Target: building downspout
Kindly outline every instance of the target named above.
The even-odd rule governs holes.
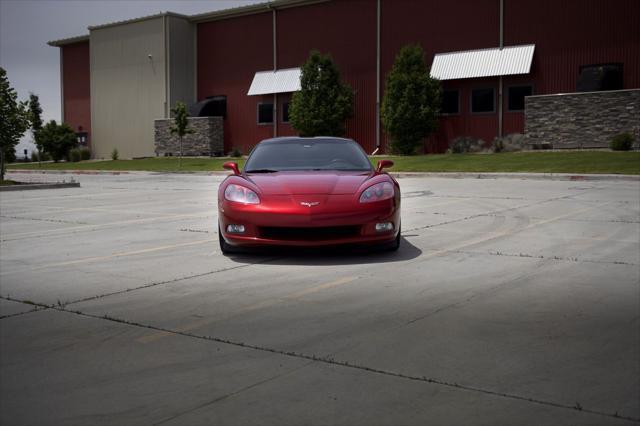
[[[376,44],[376,123],[375,121],[376,133],[375,139],[376,147],[374,153],[378,152],[380,148],[380,100],[380,85],[381,81],[380,68],[381,54],[380,56],[381,22],[381,0],[377,0],[377,9]]]
[[[274,74],[277,70],[277,25],[276,10],[274,7],[272,10],[272,23],[273,45],[273,68]],[[278,133],[277,126],[278,121],[278,117],[277,110],[278,112],[277,103],[277,93],[273,93],[273,137],[277,137]]]
[[[164,68],[165,90],[165,100],[164,102],[165,106],[164,110],[165,118],[170,118],[170,108],[169,101],[170,97],[169,90],[170,92],[169,65],[169,41],[168,26],[167,17],[166,13],[163,17],[164,47],[165,58],[164,59]]]
[[[63,49],[62,45],[59,49],[60,71],[60,87],[61,97],[60,95],[61,103],[61,123],[65,123],[65,117],[64,98],[65,100],[64,93],[64,86],[63,71],[64,73],[63,66]],[[91,57],[90,55],[90,59],[91,61]]]
[[[499,75],[498,94],[498,137],[502,138],[503,134],[503,77]],[[500,9],[499,24],[499,48],[501,51],[504,47],[504,0],[499,0],[500,4],[499,9]]]

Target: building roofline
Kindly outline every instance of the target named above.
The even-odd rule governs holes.
[[[46,43],[50,46],[57,47],[61,47],[65,45],[76,43],[80,42],[89,41],[89,35],[87,34],[85,35],[77,36],[61,39],[49,41]]]
[[[196,23],[201,23],[211,21],[227,19],[242,16],[267,12],[276,9],[284,9],[331,1],[329,0],[273,0],[249,5],[203,13],[189,16],[189,21]]]
[[[127,24],[133,23],[160,18],[166,16],[168,16],[190,20],[190,16],[168,11],[151,15],[119,21],[118,21],[97,25],[87,27],[90,31],[100,29]]]
[[[225,9],[193,15],[185,15],[169,11],[141,17],[107,23],[88,27],[89,31],[127,24],[169,16],[184,19],[196,24],[210,21],[214,21],[267,12],[276,9],[284,9],[321,3],[331,1],[329,0],[273,0],[249,5]],[[62,39],[49,41],[47,44],[54,47],[58,47],[79,42],[89,41],[89,34]]]

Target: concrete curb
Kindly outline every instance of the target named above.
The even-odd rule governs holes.
[[[628,181],[640,181],[640,175],[596,174],[575,174],[553,173],[499,173],[469,172],[399,172],[395,173],[391,171],[390,174],[397,178],[444,178],[467,179],[510,179],[533,180],[583,181],[609,181],[613,180]]]
[[[36,174],[73,174],[96,175],[111,175],[128,174],[132,172],[128,171],[119,171],[97,170],[44,170],[22,169],[7,169],[5,173],[13,173]],[[142,173],[148,173],[147,171]]]
[[[44,189],[70,188],[73,187],[80,187],[80,182],[65,182],[63,183],[45,183],[23,184],[19,184],[7,186],[0,186],[0,192],[11,191],[29,190]]]
[[[628,181],[640,181],[640,175],[606,174],[582,174],[560,173],[508,173],[470,172],[396,172],[390,171],[390,174],[396,178],[443,178],[466,179],[506,179],[539,180],[578,181],[609,181],[613,180]],[[9,169],[6,173],[49,174],[108,175],[130,174],[179,175],[201,175],[224,176],[231,174],[227,171],[191,171],[173,172],[151,171],[105,171],[75,170],[41,170]]]

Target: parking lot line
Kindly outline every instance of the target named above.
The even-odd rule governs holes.
[[[168,245],[153,247],[145,249],[123,252],[114,253],[109,255],[91,257],[67,261],[51,263],[32,267],[22,270],[17,270],[1,273],[0,276],[4,276],[22,272],[48,268],[73,265],[107,260],[115,258],[125,257],[171,249],[181,247],[197,245],[214,242],[218,238],[210,238],[208,239]]]
[[[205,212],[186,214],[179,214],[163,217],[158,217],[118,221],[99,224],[84,225],[72,227],[59,228],[39,231],[34,231],[12,234],[4,236],[0,241],[9,241],[15,238],[34,235],[38,235],[57,233],[67,233],[68,231],[72,231],[86,229],[98,229],[112,226],[121,225],[146,223],[165,220],[179,219],[184,218],[206,217],[212,214],[212,209]]]
[[[232,316],[257,310],[273,306],[286,300],[297,300],[304,296],[315,293],[320,291],[338,287],[357,280],[359,276],[348,276],[329,282],[321,284],[287,295],[281,297],[266,299],[235,311]],[[204,319],[200,319],[176,328],[172,331],[184,332],[191,331],[205,325],[221,320],[223,318],[217,317],[211,317]],[[163,331],[158,331],[136,339],[140,343],[148,343],[176,334]]]

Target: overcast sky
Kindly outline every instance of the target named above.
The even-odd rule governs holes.
[[[11,85],[17,92],[20,100],[27,99],[30,91],[38,95],[43,109],[43,118],[46,122],[51,119],[60,120],[61,114],[59,63],[59,49],[46,45],[47,41],[88,34],[87,26],[96,25],[169,11],[189,15],[262,2],[257,0],[0,0],[0,66],[6,70]],[[24,148],[31,150],[30,135],[24,135],[17,153],[22,154]]]

